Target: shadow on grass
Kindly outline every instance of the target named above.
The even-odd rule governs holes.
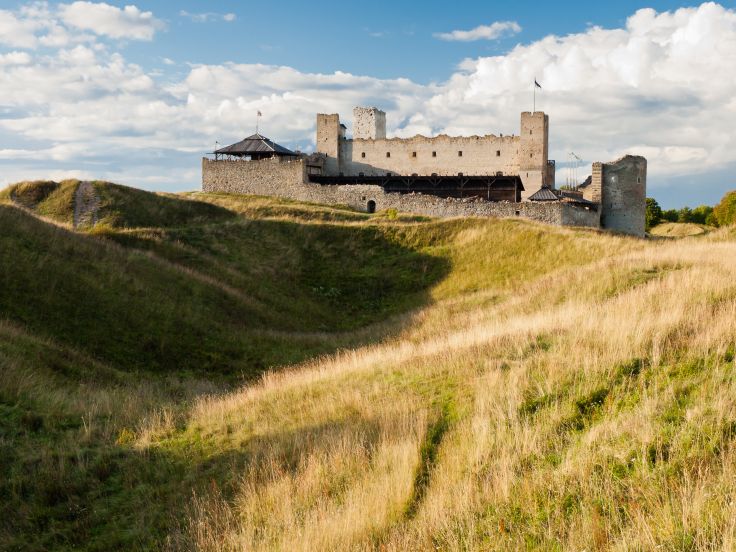
[[[264,483],[274,471],[296,474],[302,469],[301,458],[320,444],[343,438],[348,431],[353,434],[356,423],[362,425],[365,450],[370,451],[379,438],[379,428],[371,421],[347,419],[263,435],[249,441],[242,447],[216,453],[208,453],[202,443],[190,442],[187,446],[158,448],[141,451],[128,446],[109,444],[68,448],[50,445],[63,439],[63,433],[75,434],[76,429],[59,421],[44,427],[44,431],[32,431],[6,416],[7,405],[0,404],[0,432],[13,431],[18,451],[6,450],[1,464],[6,475],[0,483],[0,515],[0,548],[10,550],[70,549],[99,550],[163,549],[171,537],[173,548],[187,540],[187,520],[193,495],[212,498],[214,489],[219,499],[232,500],[237,492],[241,475],[249,470],[262,471]],[[333,473],[328,476],[334,487],[328,491],[338,493],[345,491],[341,485],[348,474]],[[47,450],[36,457],[22,456],[31,448]]]
[[[294,221],[252,220],[227,215],[174,228],[110,229],[98,234],[80,234],[49,224],[16,207],[0,204],[0,314],[43,343],[52,342],[142,381],[184,380],[195,374],[227,383],[255,378],[265,370],[382,339],[401,330],[410,319],[406,314],[431,302],[430,289],[450,272],[449,260],[420,252],[380,225],[302,224]],[[80,413],[67,413],[51,394],[47,403],[21,398],[0,383],[0,471],[6,475],[0,485],[0,548],[26,550],[82,547],[88,549],[153,549],[180,522],[192,492],[218,480],[228,490],[228,479],[241,468],[258,462],[258,449],[282,446],[284,466],[296,470],[301,450],[357,424],[366,424],[365,439],[373,440],[379,431],[364,420],[343,420],[263,437],[240,450],[206,454],[189,445],[180,450],[151,449],[141,452],[103,435],[79,442],[85,419]],[[99,371],[82,364],[36,352],[29,352],[30,365],[54,371],[59,381],[81,393],[91,384],[125,389],[128,379],[107,381]],[[43,392],[53,393],[56,379],[40,380]],[[121,421],[99,415],[96,424],[117,424]]]
[[[0,205],[0,311],[10,320],[121,369],[159,373],[203,373],[231,378],[250,378],[273,366],[297,362],[344,347],[379,339],[400,328],[401,314],[430,303],[430,288],[450,271],[449,261],[406,247],[374,226],[307,225],[286,221],[249,221],[189,226],[174,230],[106,232],[103,239],[58,228],[10,206]],[[395,324],[376,324],[396,316]],[[363,331],[375,323],[374,331]]]

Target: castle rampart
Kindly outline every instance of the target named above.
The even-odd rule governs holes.
[[[500,217],[522,217],[550,224],[599,228],[599,214],[597,210],[563,202],[538,203],[534,202],[487,202],[475,198],[463,199],[442,198],[423,194],[402,194],[385,192],[381,186],[371,185],[321,185],[308,182],[306,159],[279,161],[271,159],[256,161],[225,161],[202,158],[202,191],[207,192],[222,192],[272,196],[301,201],[324,204],[343,205],[362,211],[390,209],[437,217],[485,216]]]

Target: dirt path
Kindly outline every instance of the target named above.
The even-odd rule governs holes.
[[[82,227],[90,227],[97,223],[98,217],[99,199],[91,182],[87,181],[81,181],[78,186],[75,195],[73,224],[75,229]]]

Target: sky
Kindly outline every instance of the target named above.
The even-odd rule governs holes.
[[[557,185],[566,183],[571,151],[583,159],[578,176],[588,175],[592,161],[611,161],[627,153],[644,155],[649,161],[648,192],[666,208],[715,203],[736,184],[736,1],[696,4],[681,2],[557,2],[425,1],[421,3],[377,0],[370,3],[284,0],[275,3],[224,0],[220,2],[0,2],[0,186],[21,180],[74,178],[103,179],[152,190],[178,191],[199,189],[201,157],[216,146],[235,142],[255,132],[256,112],[261,110],[260,132],[290,148],[312,151],[316,112],[338,113],[350,132],[354,105],[376,106],[386,111],[389,136],[519,134],[519,112],[531,110],[534,78],[540,83],[535,106],[550,116],[550,158],[557,160]]]

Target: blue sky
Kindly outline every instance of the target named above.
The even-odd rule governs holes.
[[[263,132],[287,146],[312,149],[315,112],[339,112],[350,129],[352,105],[376,105],[387,111],[389,133],[397,135],[516,133],[520,111],[531,109],[531,82],[535,75],[544,87],[536,106],[550,114],[551,157],[558,159],[558,184],[565,182],[565,165],[571,150],[584,158],[584,171],[592,161],[609,161],[624,153],[641,153],[649,159],[649,193],[667,207],[716,202],[726,190],[736,188],[736,137],[736,16],[734,0],[717,3],[651,2],[586,3],[486,2],[302,2],[284,1],[263,7],[263,2],[67,2],[0,2],[0,184],[28,178],[63,177],[104,178],[149,189],[174,191],[198,188],[200,156],[214,145],[234,142],[252,132],[255,110],[263,111]]]
[[[406,77],[420,83],[446,80],[454,68],[463,58],[503,54],[518,43],[532,42],[552,33],[562,35],[581,32],[593,25],[609,28],[622,27],[630,15],[640,8],[650,7],[662,12],[694,4],[686,2],[595,2],[467,1],[425,0],[421,2],[375,0],[369,3],[338,1],[299,2],[287,0],[261,11],[262,2],[137,2],[139,8],[151,11],[168,23],[167,31],[156,38],[156,44],[130,44],[127,49],[130,60],[148,66],[152,54],[183,62],[217,64],[225,61],[287,65],[305,72],[327,72],[342,71],[382,78]],[[517,34],[490,41],[449,42],[437,40],[432,34],[460,29],[469,29],[494,21],[516,21],[523,29]],[[207,26],[179,15],[182,10],[196,15],[212,11],[221,14],[234,13],[237,19],[231,23],[213,20]],[[734,2],[720,2],[724,6],[734,7]]]

